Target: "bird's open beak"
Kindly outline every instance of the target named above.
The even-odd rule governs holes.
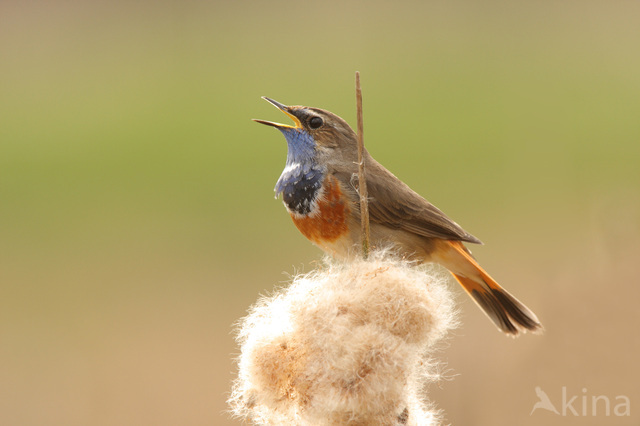
[[[299,119],[294,115],[290,111],[289,107],[267,97],[261,97],[275,106],[283,112],[293,120],[296,126],[287,125],[279,123],[258,119],[253,119],[253,121],[278,128],[300,128],[302,127]]]

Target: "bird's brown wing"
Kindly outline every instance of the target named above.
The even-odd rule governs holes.
[[[367,163],[367,184],[369,204],[370,221],[390,227],[404,230],[424,237],[463,241],[472,243],[483,244],[480,240],[464,230],[456,223],[450,219],[441,211],[410,188],[385,168],[370,157]]]

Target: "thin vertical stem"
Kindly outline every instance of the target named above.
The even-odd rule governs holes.
[[[368,202],[368,195],[366,181],[366,173],[364,153],[363,124],[362,92],[360,82],[360,75],[357,70],[355,74],[356,80],[356,96],[357,118],[357,131],[358,153],[358,190],[360,198],[361,233],[363,258],[368,258],[370,247],[370,232]]]

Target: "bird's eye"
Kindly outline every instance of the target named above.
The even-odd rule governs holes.
[[[312,129],[317,129],[323,125],[323,121],[322,118],[316,116],[316,117],[311,118],[311,119],[309,122],[309,127]]]

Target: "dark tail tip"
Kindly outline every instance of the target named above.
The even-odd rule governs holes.
[[[474,298],[484,311],[492,320],[496,325],[500,329],[507,334],[515,336],[522,332],[542,333],[543,327],[533,312],[509,293],[503,289],[488,288],[487,290],[479,291],[474,289],[471,293]]]

